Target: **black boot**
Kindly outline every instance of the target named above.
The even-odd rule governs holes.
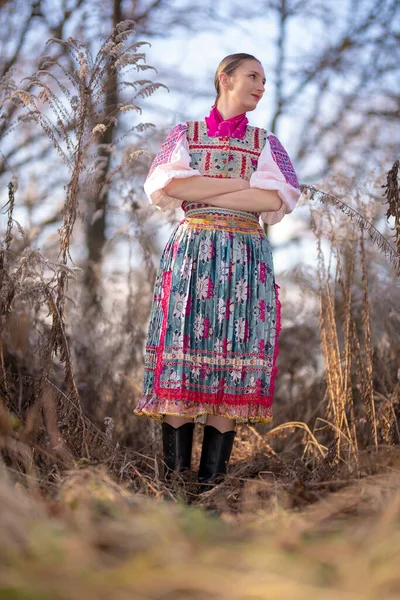
[[[221,476],[227,474],[227,467],[230,457],[236,432],[233,430],[223,433],[211,425],[205,425],[201,457],[198,475],[198,481],[201,485],[200,492],[208,491],[213,487],[213,483]]]
[[[188,422],[176,428],[164,421],[162,425],[163,451],[165,466],[165,477],[170,476],[178,467],[180,472],[190,468],[191,464],[192,444],[193,440],[194,422]]]

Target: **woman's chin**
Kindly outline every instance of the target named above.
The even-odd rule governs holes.
[[[252,97],[246,102],[246,111],[251,111],[256,109],[259,101],[256,99]]]
[[[251,100],[248,104],[247,109],[246,107],[246,112],[255,110],[257,108],[258,102],[256,101],[251,102]]]

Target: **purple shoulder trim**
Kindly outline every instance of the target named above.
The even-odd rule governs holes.
[[[275,135],[271,134],[268,138],[270,145],[272,157],[277,165],[284,176],[287,183],[298,189],[300,188],[299,184],[294,168],[290,159],[286,151],[279,140]]]
[[[187,129],[187,122],[182,124],[177,124],[171,129],[161,147],[157,153],[149,170],[147,177],[149,177],[158,165],[163,164],[169,163],[173,152],[178,142],[182,137],[185,133]]]

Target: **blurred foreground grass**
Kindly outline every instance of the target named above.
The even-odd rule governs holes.
[[[0,469],[0,600],[113,600],[254,599],[287,600],[330,599],[356,600],[400,598],[400,474],[396,473],[374,476],[357,481],[297,512],[287,511],[275,495],[266,506],[252,502],[252,509],[236,514],[222,512],[218,516],[200,507],[158,500],[131,493],[111,480],[100,467],[72,471],[63,482],[52,500],[42,500],[34,488],[30,493],[11,482],[5,470]]]

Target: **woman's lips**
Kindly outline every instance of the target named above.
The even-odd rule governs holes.
[[[253,97],[257,99],[258,102],[260,99],[260,97],[259,96],[255,94],[251,94]]]

